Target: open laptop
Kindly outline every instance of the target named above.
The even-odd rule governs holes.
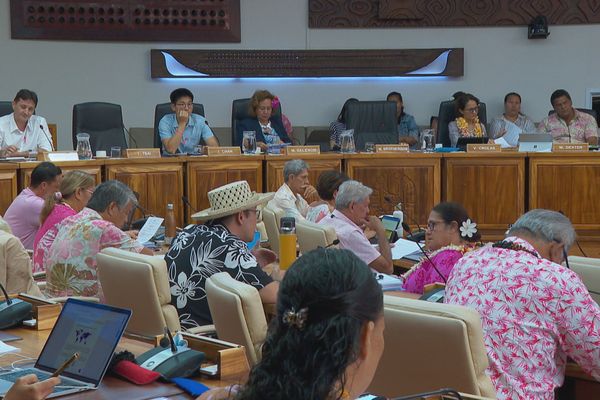
[[[466,150],[468,144],[484,144],[488,143],[489,139],[487,136],[483,136],[485,137],[459,137],[457,141],[456,147],[464,151]]]
[[[519,137],[519,152],[552,152],[552,147],[553,139],[550,134],[540,133],[522,133]]]
[[[47,379],[68,359],[76,352],[81,356],[60,375],[61,383],[54,388],[54,392],[47,397],[51,398],[97,388],[106,372],[115,349],[124,331],[131,316],[130,310],[94,303],[79,300],[69,299],[65,304],[47,341],[34,367],[19,369],[0,374],[0,396],[4,396],[11,386],[19,377],[30,374],[36,374],[39,380]]]

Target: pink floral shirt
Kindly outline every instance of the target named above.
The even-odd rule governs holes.
[[[58,203],[54,207],[36,234],[34,242],[33,267],[33,273],[45,272],[43,265],[43,263],[50,248],[57,234],[59,225],[62,221],[68,217],[76,214],[76,211],[67,204]]]
[[[589,138],[598,136],[598,127],[595,119],[591,115],[579,111],[575,109],[575,117],[568,124],[555,113],[551,114],[540,122],[538,129],[541,132],[551,134],[555,142],[573,143],[582,142],[586,142]]]
[[[490,363],[487,372],[495,386],[498,399],[554,399],[554,389],[563,383],[567,355],[575,360],[582,368],[596,379],[600,379],[600,308],[592,299],[578,276],[572,271],[540,257],[529,243],[516,237],[510,237],[505,240],[522,246],[535,254],[520,250],[494,248],[490,245],[466,255],[457,262],[450,275],[446,289],[445,302],[475,308],[481,316],[484,338]]]

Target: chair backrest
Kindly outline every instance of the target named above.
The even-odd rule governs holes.
[[[233,279],[226,271],[209,276],[205,286],[210,312],[219,338],[227,341],[245,346],[248,359],[251,366],[255,365],[261,358],[261,347],[265,339],[267,331],[267,323],[260,296],[256,288]]]
[[[448,124],[457,118],[457,113],[454,100],[441,101],[438,114],[438,126],[436,143],[440,143],[445,147],[450,147],[451,145],[449,134]],[[478,115],[480,123],[487,124],[486,103],[480,103]]]
[[[330,150],[330,134],[329,130],[313,130],[308,136],[306,140],[306,145],[319,145],[321,152],[326,152]]]
[[[279,225],[280,219],[283,214],[282,212],[277,212],[266,206],[262,209],[262,219],[264,223],[267,234],[269,244],[272,250],[279,255]]]
[[[592,109],[580,108],[576,108],[578,111],[591,115],[596,121],[598,124],[598,115],[596,111],[597,110]],[[550,111],[549,109],[548,115],[551,115],[555,113],[555,111],[556,110],[552,109]]]
[[[396,114],[396,103],[389,101],[358,101],[347,104],[345,118],[347,129],[354,129],[354,139],[357,150],[363,150],[365,142],[371,142],[381,144],[398,143],[397,123]]]
[[[581,279],[587,289],[595,292],[600,293],[600,259],[576,256],[569,256],[568,258],[570,267]],[[590,292],[591,297],[600,305],[600,295],[595,293]]]
[[[159,133],[158,128],[159,123],[162,118],[167,114],[173,113],[171,107],[171,103],[162,103],[156,105],[155,109],[154,120],[154,148],[162,148],[162,144]],[[194,103],[192,113],[200,115],[204,117],[204,108],[203,104]]]
[[[128,147],[126,139],[121,106],[116,104],[101,102],[89,102],[73,105],[72,128],[72,132],[73,148],[76,148],[77,142],[76,135],[79,133],[88,133],[90,136],[90,143],[93,154],[98,150],[105,150],[109,154],[112,146],[118,146],[124,149]]]
[[[0,101],[0,117],[3,116],[13,113],[12,102],[10,101]]]
[[[232,142],[232,146],[241,146],[242,139],[238,132],[238,126],[239,122],[247,118],[251,118],[250,111],[250,98],[246,98],[242,99],[237,99],[233,100],[232,105],[231,128]],[[281,105],[279,104],[273,111],[272,115],[276,117],[281,116]]]
[[[435,390],[445,387],[450,387],[464,393],[495,398],[495,390],[485,371],[488,366],[488,361],[479,314],[474,310],[462,306],[443,304],[390,296],[385,295],[384,300],[384,315],[386,327],[384,335],[386,347],[368,391],[387,397],[394,397]]]
[[[336,232],[332,226],[318,224],[309,221],[297,219],[296,224],[296,230],[300,253],[305,253],[319,247],[325,247],[333,243],[337,238]]]
[[[104,293],[106,303],[114,306],[128,308],[134,311],[127,327],[127,332],[144,336],[153,336],[163,334],[165,325],[173,332],[181,330],[177,311],[171,303],[171,296],[166,264],[163,258],[153,256],[149,256],[114,248],[105,248],[97,256],[97,263],[98,277]]]

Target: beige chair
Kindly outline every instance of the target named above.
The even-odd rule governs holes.
[[[332,244],[337,238],[336,233],[332,226],[321,225],[305,220],[296,220],[296,231],[300,253],[305,253],[319,247],[325,247]]]
[[[462,306],[443,304],[391,296],[384,296],[385,340],[385,350],[368,391],[388,397],[393,397],[425,392],[447,387],[470,394],[495,398],[495,390],[485,371],[488,366],[488,361],[479,314],[473,310]]]
[[[264,207],[262,211],[262,219],[264,223],[267,234],[269,244],[271,249],[279,256],[279,223],[280,219],[283,215],[283,212],[277,212],[268,207]]]
[[[579,276],[586,287],[590,292],[591,297],[600,305],[600,280],[600,259],[576,256],[570,256],[568,259],[570,268]]]
[[[171,296],[166,264],[160,256],[149,256],[114,248],[106,248],[97,255],[97,268],[98,276],[107,304],[131,309],[133,313],[127,327],[128,333],[144,336],[163,335],[165,325],[173,332],[181,330],[177,309],[171,303]]]
[[[248,359],[251,366],[255,365],[261,358],[261,347],[267,333],[267,323],[262,303],[257,289],[234,279],[226,272],[213,274],[206,282],[206,292],[210,311],[219,339],[245,346]]]

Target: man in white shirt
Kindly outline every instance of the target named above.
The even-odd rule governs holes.
[[[51,151],[52,147],[47,123],[45,118],[34,115],[35,110],[38,102],[38,98],[35,92],[25,89],[21,89],[16,95],[12,103],[13,113],[5,116],[0,117],[0,156],[5,157],[28,157],[30,152],[45,151]]]
[[[305,219],[309,206],[305,199],[313,197],[316,193],[316,189],[309,184],[308,175],[308,164],[302,160],[297,159],[286,162],[284,166],[284,183],[276,192],[274,198],[270,200],[267,206],[274,211],[283,211],[285,215],[294,217],[301,220]]]

